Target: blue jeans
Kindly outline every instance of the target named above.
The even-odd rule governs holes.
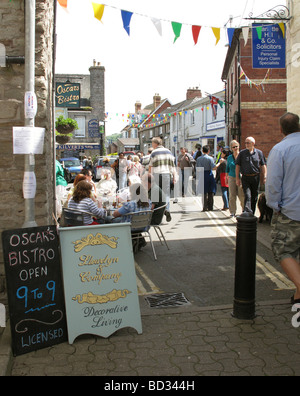
[[[222,193],[222,197],[224,205],[224,208],[229,208],[228,193],[228,187],[221,187]]]

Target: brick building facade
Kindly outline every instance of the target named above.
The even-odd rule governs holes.
[[[287,111],[287,90],[286,69],[270,69],[269,74],[267,69],[253,69],[252,64],[252,42],[250,33],[246,47],[241,29],[236,29],[232,43],[228,51],[223,70],[222,80],[226,82],[226,121],[228,130],[229,140],[233,138],[241,142],[241,148],[244,148],[244,141],[247,136],[253,136],[256,140],[256,146],[262,150],[267,157],[274,144],[279,142],[282,138],[279,127],[279,117]],[[247,82],[244,76],[240,77],[243,70],[247,78]],[[259,86],[263,81],[263,86]]]

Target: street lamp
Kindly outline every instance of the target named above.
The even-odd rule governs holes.
[[[103,140],[104,142],[103,136],[105,136],[105,121],[99,121],[99,125],[100,141],[100,156],[103,156],[103,143],[104,145]]]

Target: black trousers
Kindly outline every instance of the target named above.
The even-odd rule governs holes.
[[[247,176],[243,175],[242,178],[242,186],[244,193],[245,197],[244,206],[244,210],[245,212],[249,212],[255,214],[256,205],[258,197],[258,191],[260,179],[260,175],[259,174],[255,176]]]
[[[204,200],[203,207],[203,211],[213,211],[214,199],[214,194],[213,192],[209,192],[209,193],[204,194]]]

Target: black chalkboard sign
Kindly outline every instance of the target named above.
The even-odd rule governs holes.
[[[2,231],[2,237],[4,258],[8,295],[9,312],[12,337],[12,347],[14,356],[19,355],[67,341],[67,330],[63,287],[61,273],[58,235],[55,226],[45,226]]]

